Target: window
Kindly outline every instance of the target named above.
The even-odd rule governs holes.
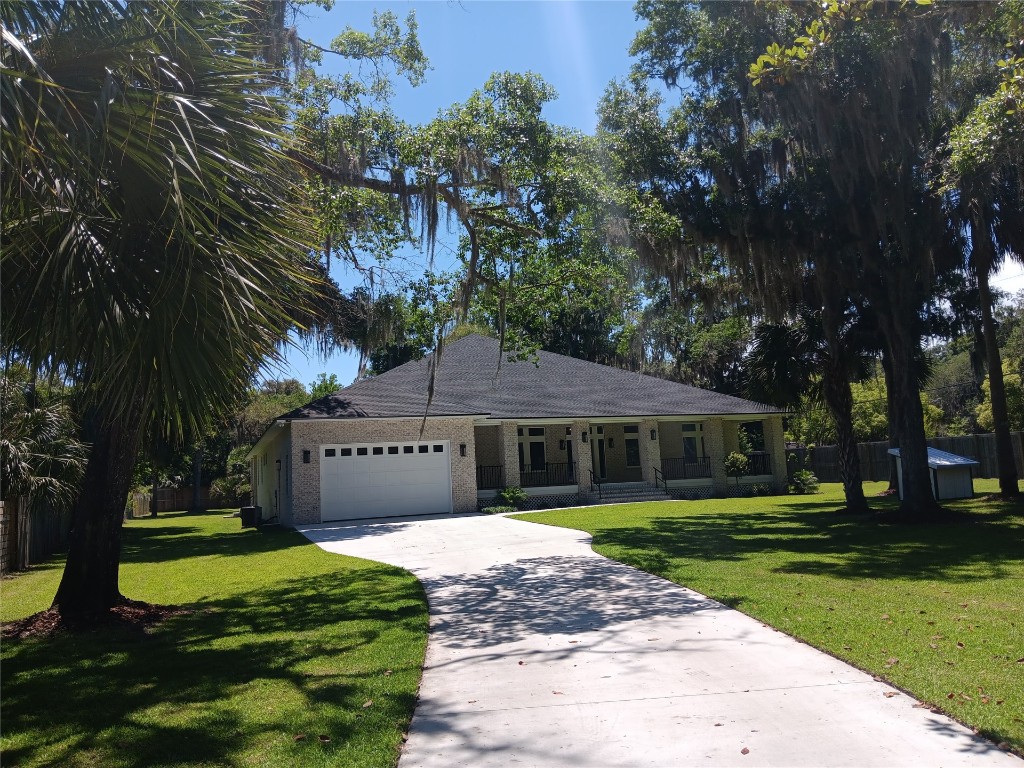
[[[421,453],[427,453],[429,450],[429,446],[425,445],[419,445],[418,448],[418,452]]]
[[[362,456],[366,456],[368,452],[366,447],[359,447],[361,448],[357,448],[357,455]]]
[[[387,450],[388,454],[391,455],[396,455],[400,452],[398,446],[389,446]]]
[[[414,446],[410,445],[409,445],[403,447],[403,453],[406,454],[410,454],[414,453]]]
[[[372,455],[383,455],[384,452],[383,447],[378,446],[372,448]]]
[[[436,452],[443,452],[444,450],[444,446],[440,444],[435,444],[433,447],[433,451]]]
[[[626,425],[623,429],[625,434],[638,434],[638,426],[634,425]]]
[[[335,457],[336,455],[336,450],[332,448],[329,448],[324,450],[324,456],[327,457]]]
[[[302,461],[307,464],[311,462],[311,450],[302,450]]]
[[[528,433],[530,437],[542,437],[546,434],[544,428],[529,428]]]
[[[350,457],[352,454],[352,449],[350,448],[344,448],[340,449],[340,456]]]
[[[637,438],[625,438],[624,443],[626,466],[631,467],[636,467],[640,466],[640,457],[639,442]]]

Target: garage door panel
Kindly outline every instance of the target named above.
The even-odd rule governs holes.
[[[350,444],[321,446],[321,519],[325,521],[434,513],[447,513],[452,511],[450,447],[446,441],[445,442],[405,443]],[[334,456],[325,455],[333,449]],[[441,446],[442,450],[435,450],[435,446]]]

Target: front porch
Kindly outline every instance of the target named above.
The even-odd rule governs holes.
[[[757,421],[717,418],[606,419],[562,421],[546,420],[487,422],[475,426],[476,479],[478,499],[489,501],[503,488],[516,485],[537,499],[552,497],[569,504],[569,496],[602,497],[618,485],[637,487],[644,486],[673,498],[702,498],[785,491],[786,467],[781,417],[774,415]],[[726,477],[724,458],[734,452],[743,452],[748,460],[748,472],[741,478]]]
[[[517,485],[524,489],[555,486],[578,485],[578,467],[576,463],[560,462],[547,462],[540,465],[522,465],[512,483],[507,482],[504,465],[477,465],[477,490],[499,490],[510,485]]]

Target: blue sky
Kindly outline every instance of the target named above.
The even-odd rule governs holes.
[[[298,22],[301,37],[325,46],[347,26],[369,31],[374,10],[394,12],[403,22],[410,9],[416,13],[421,45],[432,66],[423,84],[415,89],[400,80],[392,106],[398,116],[412,124],[430,121],[439,111],[466,98],[495,71],[536,72],[555,88],[559,96],[543,113],[550,122],[592,133],[596,125],[595,108],[609,81],[626,76],[632,63],[627,50],[641,25],[635,18],[631,3],[618,0],[592,1],[499,1],[467,0],[463,2],[407,0],[387,3],[340,0],[331,11]],[[335,373],[343,384],[351,383],[356,375],[357,357],[343,353],[324,360],[295,349],[289,350],[284,369],[273,375],[294,378],[308,385],[319,372]],[[345,287],[352,285],[355,277],[338,267],[334,277]],[[442,268],[450,262],[441,249],[436,264]]]

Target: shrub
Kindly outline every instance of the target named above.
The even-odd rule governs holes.
[[[518,508],[528,500],[529,496],[521,487],[515,486],[510,486],[501,490],[497,495],[506,505]]]
[[[725,471],[728,476],[735,477],[738,485],[739,478],[747,474],[749,470],[749,460],[744,454],[736,452],[732,452],[726,458],[724,462]]]
[[[813,494],[818,492],[819,488],[819,479],[809,470],[804,469],[794,472],[789,488],[791,493],[798,494]]]
[[[489,507],[484,507],[481,511],[485,514],[502,514],[513,513],[518,511],[514,506],[491,506]]]
[[[230,475],[225,477],[214,480],[210,488],[211,501],[216,505],[226,507],[237,507],[248,505],[251,499],[251,487],[248,475]]]

